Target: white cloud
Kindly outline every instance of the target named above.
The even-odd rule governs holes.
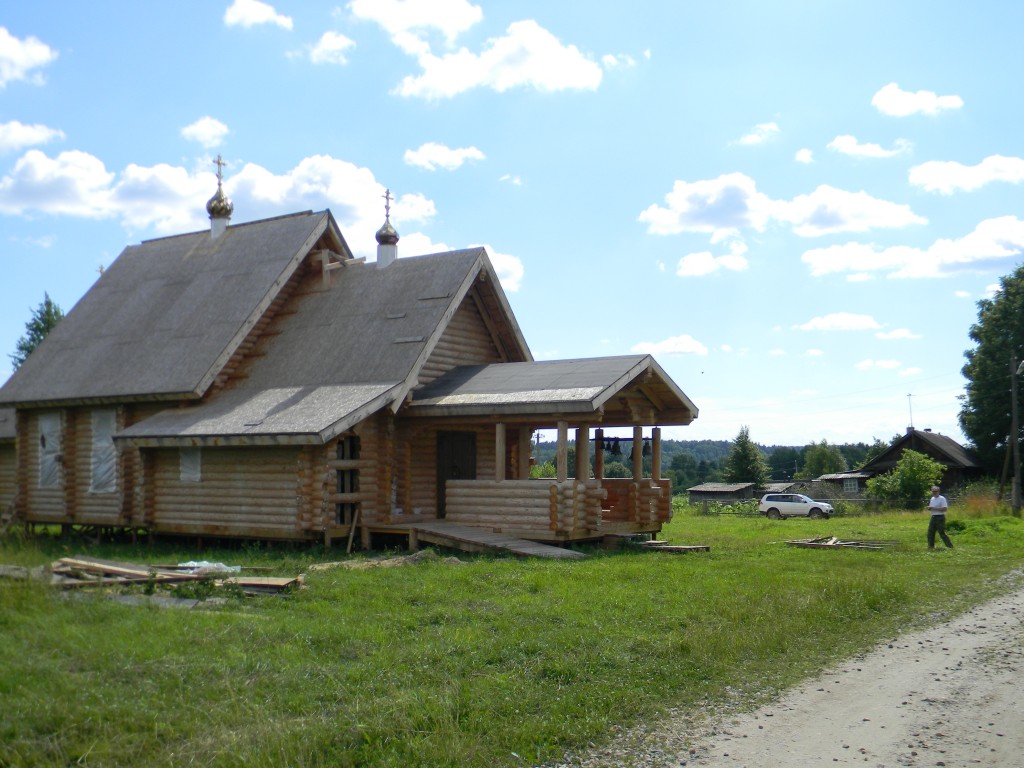
[[[531,87],[541,91],[580,90],[595,90],[602,80],[602,68],[573,45],[563,45],[556,37],[532,20],[513,22],[502,37],[489,39],[483,51],[478,55],[465,48],[439,56],[426,52],[418,53],[418,61],[423,71],[422,75],[405,77],[395,91],[400,95],[433,99],[447,98],[478,87],[485,87],[501,92],[518,87]]]
[[[641,342],[633,346],[630,351],[641,354],[664,355],[694,354],[702,356],[709,354],[706,346],[692,337],[684,334],[668,338],[658,342]]]
[[[777,123],[773,122],[757,124],[751,132],[741,137],[736,143],[743,145],[756,145],[764,143],[773,138],[780,133],[780,129]]]
[[[807,148],[802,148],[796,152],[794,157],[795,161],[804,164],[808,164],[813,163],[813,153],[811,149]]]
[[[65,135],[61,130],[53,129],[41,124],[27,125],[14,120],[6,123],[0,123],[0,153],[11,151],[19,151],[27,147],[47,143],[53,140],[64,139]]]
[[[509,174],[505,174],[498,178],[499,182],[505,182],[513,185],[514,186],[522,186],[523,182],[520,176],[516,175]]]
[[[901,228],[909,225],[926,223],[926,219],[913,213],[909,206],[881,200],[862,192],[850,192],[825,185],[820,186],[810,194],[800,195],[789,201],[772,199],[757,190],[754,180],[740,172],[720,176],[716,179],[691,182],[676,180],[672,190],[665,197],[666,206],[652,205],[639,214],[639,221],[646,223],[649,234],[665,235],[692,232],[708,233],[715,240],[736,236],[745,228],[763,231],[770,221],[790,224],[797,235],[808,237],[845,232],[863,232],[875,228]]]
[[[490,260],[495,269],[503,288],[511,293],[519,290],[524,274],[524,265],[518,257],[498,252],[492,246],[485,244],[483,246],[487,251]]]
[[[884,272],[894,278],[941,277],[960,270],[969,269],[975,264],[1001,259],[1020,259],[1024,251],[1024,222],[1012,215],[981,221],[973,232],[957,240],[945,239],[937,240],[926,249],[904,246],[880,248],[872,244],[850,243],[809,250],[800,259],[809,266],[813,277],[842,272]]]
[[[812,331],[855,331],[880,329],[881,325],[870,315],[857,314],[845,312],[838,312],[813,318],[805,323],[793,326],[795,330]]]
[[[265,24],[273,24],[285,29],[291,30],[293,26],[292,17],[278,14],[274,7],[259,0],[234,0],[224,13],[223,22],[228,26],[235,26],[250,27]]]
[[[957,95],[938,96],[935,92],[921,90],[916,92],[903,91],[896,83],[890,83],[875,93],[872,99],[872,104],[880,112],[887,115],[899,117],[904,117],[915,114],[935,115],[944,110],[957,109],[963,107],[963,100]]]
[[[814,348],[808,348],[804,354],[809,357],[819,357],[824,355],[823,350]]]
[[[58,56],[57,52],[34,36],[19,39],[10,34],[6,27],[0,26],[0,89],[4,88],[8,83],[16,81],[25,81],[38,85],[43,84],[44,78],[41,72],[35,71],[54,61]]]
[[[786,354],[784,349],[775,348],[768,351],[767,354],[770,356],[778,357],[783,356]]]
[[[909,183],[931,192],[939,192],[947,195],[959,190],[966,191],[973,191],[993,181],[1002,181],[1016,184],[1024,180],[1024,158],[993,155],[986,158],[976,166],[967,166],[954,161],[930,161],[909,169]]]
[[[351,0],[347,6],[356,18],[375,22],[391,35],[393,42],[408,53],[419,55],[430,50],[425,36],[433,31],[440,32],[449,46],[453,44],[456,37],[481,21],[483,17],[482,9],[466,0],[432,0],[428,2],[421,0]]]
[[[217,186],[213,171],[194,171],[164,164],[147,167],[129,164],[119,176],[107,170],[99,159],[84,152],[70,151],[50,158],[38,150],[29,150],[0,181],[0,213],[14,215],[38,213],[94,218],[117,218],[130,230],[151,229],[161,234],[203,229],[209,226],[205,203]],[[374,235],[383,220],[382,196],[385,190],[370,170],[324,154],[305,158],[292,169],[279,175],[252,163],[224,180],[225,191],[234,202],[236,218],[246,221],[296,210],[331,208],[352,250],[358,255],[372,256],[376,250]],[[433,202],[420,194],[405,194],[396,199],[391,211],[396,228],[429,221],[437,213]],[[409,254],[408,243],[417,241],[415,231],[404,235],[400,249]]]
[[[310,61],[315,64],[331,64],[342,65],[347,64],[346,51],[355,46],[355,42],[343,34],[327,30],[310,50],[309,55]]]
[[[693,277],[707,275],[718,271],[722,269],[730,271],[745,271],[748,267],[748,262],[744,255],[747,249],[746,245],[740,241],[733,241],[730,245],[730,253],[720,256],[716,256],[707,251],[688,254],[682,257],[676,266],[676,274],[681,277]]]
[[[219,146],[229,131],[228,127],[220,121],[210,116],[205,116],[181,129],[181,135],[186,139],[200,143],[203,147],[209,149]]]
[[[883,340],[911,340],[921,338],[920,334],[916,334],[905,328],[900,328],[889,331],[879,332],[875,334],[876,337]]]
[[[911,367],[900,370],[897,376],[904,377],[914,376],[922,373],[922,369],[917,367]]]
[[[619,68],[629,68],[636,66],[636,61],[630,56],[626,54],[605,54],[601,59],[601,63],[608,71]]]
[[[954,296],[958,298],[962,298],[969,299],[972,295],[967,291],[962,290],[954,291]]]
[[[840,135],[827,145],[828,148],[845,155],[872,158],[890,158],[908,152],[912,149],[912,143],[904,139],[897,139],[894,143],[894,149],[886,149],[878,144],[870,143],[860,143],[853,135]]]
[[[0,213],[24,215],[32,211],[95,218],[100,218],[114,215],[110,202],[110,189],[115,176],[106,170],[101,160],[81,151],[64,151],[52,159],[39,150],[29,150],[15,164],[12,170],[0,179]]]
[[[474,146],[462,148],[450,148],[444,145],[432,142],[423,143],[417,150],[405,150],[404,163],[431,171],[441,168],[448,170],[455,170],[469,160],[485,160],[485,154]]]

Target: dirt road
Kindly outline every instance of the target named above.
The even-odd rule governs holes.
[[[854,765],[881,768],[920,766],[1024,768],[1024,594],[1020,574],[1013,575],[1016,591],[980,606],[954,620],[882,643],[869,653],[843,663],[833,671],[800,685],[754,713],[705,719],[686,712],[662,724],[644,726],[619,735],[612,745],[584,756],[576,755],[557,768],[620,768],[624,766],[685,766],[689,768],[815,768],[833,765]]]

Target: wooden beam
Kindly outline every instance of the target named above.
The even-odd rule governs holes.
[[[575,476],[578,481],[589,478],[589,428],[584,426],[576,428],[576,441],[575,445],[576,451]]]
[[[642,426],[634,426],[633,431],[633,479],[637,482],[642,479],[642,457],[643,441]]]
[[[604,476],[604,448],[603,444],[604,438],[604,430],[600,428],[595,430],[595,449],[594,472],[595,479],[601,480]]]
[[[560,420],[557,425],[556,471],[556,477],[559,483],[567,481],[567,453],[568,421]]]
[[[662,450],[661,439],[661,427],[654,427],[652,431],[652,480],[656,483],[661,480],[661,454]]]
[[[500,422],[495,425],[495,480],[499,482],[505,480],[506,466],[506,427],[504,423]]]

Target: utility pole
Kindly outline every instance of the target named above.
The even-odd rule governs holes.
[[[1018,377],[1024,368],[1024,361],[1018,366],[1016,354],[1012,352],[1010,365],[1011,377],[1011,429],[1012,451],[1014,467],[1012,480],[1011,503],[1013,515],[1019,517],[1021,508],[1020,454],[1019,449],[1019,425],[1017,383]]]

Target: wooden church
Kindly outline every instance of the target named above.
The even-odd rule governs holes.
[[[329,209],[229,226],[232,205],[219,186],[208,205],[211,230],[152,240],[128,247],[0,390],[0,505],[18,522],[208,536],[328,540],[358,532],[365,546],[380,532],[415,533],[417,525],[459,523],[537,541],[563,543],[625,532],[657,532],[670,517],[670,483],[660,477],[660,426],[689,424],[698,410],[650,355],[535,362],[485,251],[479,248],[398,259],[398,236],[386,215],[374,263],[354,257]],[[604,429],[631,428],[633,478],[603,478]],[[558,430],[557,478],[530,480],[531,438],[537,429]],[[570,430],[577,445],[575,479],[566,467]],[[653,476],[643,477],[641,453],[653,452]]]

